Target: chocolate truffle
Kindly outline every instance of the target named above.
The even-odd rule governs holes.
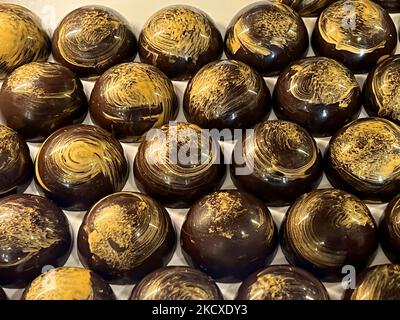
[[[400,91],[398,83],[400,82],[400,55],[395,55],[384,60],[375,67],[369,74],[364,84],[364,88],[363,92],[364,96],[364,107],[369,116],[374,117],[381,117],[393,121],[400,126]]]
[[[396,50],[397,41],[396,28],[389,14],[381,7],[372,1],[366,0],[341,0],[335,2],[326,8],[321,14],[316,22],[312,36],[312,47],[317,55],[325,56],[341,62],[351,69],[354,73],[366,73],[375,65],[380,58],[391,54]]]
[[[230,129],[243,129],[248,128],[268,117],[271,109],[271,100],[269,91],[263,78],[256,72],[252,68],[241,62],[232,60],[224,60],[211,63],[202,68],[188,84],[184,95],[183,108],[185,116],[188,121],[201,127],[209,129],[216,128],[220,130],[227,128]]]
[[[89,268],[108,282],[120,284],[130,284],[140,280],[143,276],[156,269],[165,266],[171,258],[175,248],[176,240],[175,231],[168,213],[162,206],[146,195],[134,192],[120,192],[108,196],[102,199],[93,206],[85,216],[79,230],[77,242],[79,257],[83,265]]]
[[[258,199],[247,193],[236,190],[224,190],[206,195],[194,204],[190,209],[183,224],[181,232],[181,242],[182,252],[189,265],[200,269],[219,282],[238,282],[243,280],[255,271],[268,265],[274,258],[277,247],[277,230],[271,214],[266,206]]]
[[[3,196],[14,193],[23,193],[30,183],[33,176],[33,165],[28,146],[24,140],[13,130],[0,124],[0,198]]]
[[[376,118],[362,118],[354,121],[340,130],[332,137],[326,150],[325,159],[325,173],[330,183],[336,188],[345,190],[370,203],[378,203],[387,202],[400,193],[400,127],[393,123],[384,119]]]
[[[358,83],[354,76],[344,65],[331,59],[322,57],[312,57],[296,61],[281,72],[277,81],[274,91],[274,110],[277,117],[284,120],[292,121],[300,125],[314,136],[330,136],[346,124],[357,118],[360,113],[362,103],[361,95]]]
[[[329,300],[329,296],[326,289],[320,281],[311,274],[304,270],[287,265],[274,265],[253,274],[242,283],[236,295],[236,300]]]
[[[270,206],[284,206],[290,204],[301,195],[317,187],[321,181],[323,169],[321,154],[314,139],[309,135],[305,129],[294,123],[280,120],[273,120],[263,122],[255,126],[253,131],[245,136],[243,140],[236,143],[230,168],[232,180],[239,189],[249,192],[257,196]]]
[[[46,62],[33,62],[20,67],[10,74],[4,82],[0,92],[0,117],[3,123],[20,133],[24,139],[33,142],[41,142],[55,131],[62,127],[83,121],[87,113],[88,105],[82,84],[78,78],[68,69],[62,65]]]
[[[52,269],[41,275],[32,282],[25,290],[22,296],[21,300],[115,300],[116,298],[111,287],[101,278],[90,270],[76,267],[62,267],[60,268]]]
[[[159,68],[169,77],[175,80],[186,80],[190,78],[204,65],[221,57],[223,49],[223,44],[222,37],[211,19],[202,11],[189,6],[179,5],[164,8],[154,14],[146,23],[141,32],[139,39],[139,53],[141,61],[151,64]]]
[[[394,12],[400,12],[400,1],[398,0],[372,0],[377,3],[383,7],[390,12],[396,13]]]
[[[188,207],[205,194],[218,190],[224,181],[226,170],[221,149],[215,140],[195,125],[186,123],[177,123],[169,125],[164,125],[161,129],[153,131],[140,145],[133,165],[135,181],[139,189],[157,200],[167,207],[176,208],[183,208]]]
[[[39,192],[47,197],[66,210],[86,210],[92,205],[106,195],[122,190],[128,177],[128,165],[121,144],[106,131],[98,127],[80,124],[65,127],[52,134],[42,145],[37,154],[35,162],[35,181]]]
[[[3,289],[0,287],[0,300],[7,300],[7,297]]]
[[[300,15],[304,17],[314,17],[318,15],[324,8],[335,1],[336,0],[274,0],[277,1],[282,2],[289,6],[296,12]]]
[[[300,16],[286,5],[278,2],[265,1],[251,5],[244,8],[234,17],[229,26],[225,38],[225,51],[228,58],[242,61],[253,67],[264,76],[276,75],[291,62],[305,55],[309,44],[307,30]]]
[[[119,14],[110,8],[92,5],[79,8],[69,13],[60,23],[57,27],[54,33],[52,43],[52,49],[53,55],[56,60],[70,69],[80,77],[91,79],[102,74],[106,70],[115,65],[129,60],[133,60],[136,54],[137,48],[137,42],[135,36],[132,32],[127,21]]]
[[[57,206],[50,201],[42,197],[33,195],[24,194],[22,195],[13,195],[0,199],[0,284],[4,286],[13,287],[22,287],[41,274],[43,267],[50,265],[53,266],[60,266],[65,263],[69,256],[72,244],[72,237],[67,217],[64,214]]]
[[[347,289],[343,298],[350,300],[400,300],[400,265],[396,264],[384,264],[371,267],[364,271],[357,279],[357,284],[355,290]]]
[[[357,273],[369,265],[373,258],[378,245],[378,236],[375,223],[368,208],[361,200],[346,192],[336,189],[322,189],[313,191],[302,196],[291,206],[286,214],[281,226],[280,239],[282,251],[290,264],[307,270],[324,281],[333,282],[339,281],[343,278],[342,269],[344,265],[353,265]]]
[[[386,208],[383,216],[380,222],[379,229],[380,243],[383,250],[387,257],[394,263],[400,263],[400,193],[388,204]]]
[[[90,105],[90,114],[93,122],[110,132],[117,138],[125,142],[137,142],[152,128],[157,128],[176,118],[178,111],[178,103],[172,82],[159,70],[153,66],[142,63],[125,63],[111,68],[98,79],[91,94]]]
[[[148,275],[137,284],[133,290],[130,300],[223,300],[223,296],[215,282],[208,276],[202,272],[196,269],[184,266],[169,266],[157,270]]]
[[[0,5],[0,24],[2,27],[2,31],[0,35],[0,79],[4,79],[4,77],[20,66],[33,61],[46,61],[50,53],[50,40],[48,36],[41,26],[39,18],[32,12],[24,7],[17,5],[4,3]]]

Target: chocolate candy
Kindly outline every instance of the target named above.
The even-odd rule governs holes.
[[[221,130],[226,128],[233,129],[240,129],[249,128],[258,122],[268,117],[271,109],[270,102],[270,94],[263,78],[250,67],[245,64],[238,61],[230,60],[224,60],[211,63],[202,68],[188,84],[184,95],[183,108],[186,119],[190,122],[196,124],[201,127],[210,129],[215,128]]]
[[[258,3],[248,6],[243,9],[234,17],[229,26],[225,38],[225,48],[226,54],[229,58],[242,61],[253,67],[263,75],[266,76],[276,75],[291,62],[305,55],[309,44],[307,30],[300,16],[289,7],[284,4],[277,2],[264,1],[263,3]]]
[[[306,269],[324,281],[332,282],[339,281],[343,278],[342,269],[344,265],[351,265],[358,272],[364,269],[372,260],[378,244],[377,228],[368,208],[362,201],[350,194],[337,189],[321,189],[313,191],[302,196],[290,207],[281,225],[280,237],[281,247],[286,258],[292,265]]]
[[[3,123],[17,131],[27,140],[33,142],[41,142],[59,128],[76,123],[82,122],[86,116],[88,105],[82,84],[78,78],[68,69],[58,64],[46,62],[33,62],[20,67],[10,74],[4,82],[0,92],[0,116]]]
[[[300,15],[306,17],[313,17],[319,15],[320,12],[327,6],[335,1],[336,0],[274,0],[284,3],[289,6]]]
[[[79,76],[90,79],[100,75],[109,68],[124,61],[133,60],[136,54],[137,48],[137,42],[135,36],[132,32],[127,21],[119,14],[113,10],[106,7],[93,5],[79,8],[69,13],[60,23],[57,27],[54,33],[52,43],[52,50],[54,58],[62,64],[69,68]]]
[[[0,198],[3,196],[14,193],[23,193],[30,183],[33,175],[33,164],[30,156],[29,149],[25,141],[13,130],[0,124]]]
[[[164,8],[154,14],[146,23],[141,32],[139,39],[139,53],[141,61],[151,64],[159,68],[169,77],[175,80],[186,80],[190,78],[204,65],[221,57],[223,49],[223,44],[222,37],[213,22],[204,12],[192,7],[181,5],[177,5]]]
[[[369,116],[376,117],[382,117],[395,122],[400,126],[400,92],[398,89],[398,84],[400,80],[400,55],[395,55],[384,60],[375,67],[369,74],[364,84],[363,95],[364,93],[364,107]]]
[[[13,287],[22,287],[31,281],[40,274],[45,266],[60,266],[65,263],[69,256],[72,244],[72,237],[69,224],[67,218],[61,210],[54,204],[50,201],[42,197],[33,195],[24,194],[22,195],[13,195],[0,199],[0,284],[4,286]]]
[[[2,27],[2,31],[0,35],[0,79],[4,79],[4,77],[20,66],[33,61],[46,61],[50,53],[50,40],[48,36],[41,26],[39,18],[32,12],[24,7],[17,5],[4,3],[0,5],[0,24]]]
[[[220,147],[211,137],[195,125],[184,123],[178,123],[169,125],[165,125],[160,129],[152,132],[140,145],[133,165],[135,181],[139,189],[168,207],[175,208],[183,208],[188,207],[205,194],[218,190],[223,183],[226,171]]]
[[[321,154],[314,139],[308,134],[306,130],[294,123],[278,120],[272,120],[260,123],[254,127],[254,131],[246,135],[243,140],[236,143],[233,154],[232,164],[230,168],[232,180],[237,187],[257,196],[270,206],[282,206],[290,204],[301,195],[317,187],[322,177],[323,168]]]
[[[372,1],[366,0],[341,0],[335,2],[329,6],[322,12],[317,21],[312,36],[312,45],[314,52],[318,55],[329,57],[341,62],[351,69],[354,73],[364,73],[369,71],[377,62],[381,57],[392,54],[396,50],[397,41],[396,28],[389,14],[381,7]]]
[[[109,194],[122,190],[128,177],[128,165],[121,145],[110,133],[98,127],[80,124],[66,127],[55,132],[44,142],[37,154],[35,162],[35,180],[38,191],[66,210],[86,210],[97,201]]]
[[[400,127],[389,121],[378,118],[363,118],[352,122],[340,130],[332,137],[326,150],[325,159],[325,173],[330,183],[336,188],[345,190],[370,203],[380,203],[389,201],[400,192]]]
[[[157,270],[149,274],[138,283],[133,290],[131,295],[130,300],[223,300],[223,296],[215,282],[208,276],[202,272],[196,269],[184,266],[169,266]]]
[[[372,0],[377,3],[389,11],[394,13],[396,12],[400,12],[400,2],[397,0]]]
[[[357,279],[357,287],[353,290],[350,289],[345,291],[344,299],[355,300],[400,300],[400,265],[396,264],[384,264],[371,267],[364,271]]]
[[[387,257],[394,263],[400,263],[400,194],[394,198],[387,206],[380,222],[379,229],[380,243],[383,250]]]
[[[331,59],[322,57],[312,57],[296,61],[282,71],[277,81],[274,91],[274,111],[278,118],[295,122],[305,128],[314,136],[329,136],[333,134],[340,128],[351,121],[357,118],[361,110],[362,101],[359,86],[354,76],[344,65]]]
[[[84,266],[89,268],[109,282],[120,284],[129,284],[134,283],[153,270],[166,265],[171,258],[175,248],[176,236],[170,217],[166,210],[148,196],[134,192],[123,192],[110,195],[102,199],[93,206],[85,216],[79,231],[77,241],[80,260]]]
[[[176,118],[178,111],[178,103],[174,88],[171,82],[163,73],[153,66],[141,63],[124,63],[110,69],[98,79],[91,94],[90,105],[90,111],[91,117],[94,123],[113,133],[115,137],[125,142],[137,142],[152,128],[157,128],[170,121]]]
[[[60,268],[52,269],[36,278],[25,290],[22,296],[21,300],[115,300],[116,298],[110,286],[101,278],[90,270],[76,267],[64,267]]]
[[[0,286],[0,300],[7,300],[7,296],[2,288]]]
[[[181,242],[182,252],[189,265],[200,269],[219,282],[240,282],[257,270],[268,265],[274,258],[277,246],[277,230],[272,217],[267,207],[258,199],[247,193],[236,190],[224,190],[206,195],[194,204],[190,209],[183,224],[181,234]]]
[[[329,300],[329,296],[326,289],[320,281],[311,274],[302,269],[286,265],[273,265],[253,274],[242,283],[237,293],[236,298],[238,300]]]

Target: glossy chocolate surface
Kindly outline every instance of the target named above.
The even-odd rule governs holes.
[[[306,129],[314,136],[330,136],[346,124],[357,118],[361,110],[362,100],[359,86],[355,77],[344,65],[331,59],[322,57],[311,57],[296,61],[282,71],[279,76],[274,91],[274,111],[278,118],[294,122]]]
[[[290,204],[301,195],[317,187],[322,177],[323,166],[321,154],[314,139],[308,134],[306,130],[294,123],[280,120],[272,120],[260,123],[254,127],[254,131],[246,136],[242,142],[238,141],[234,148],[232,165],[230,166],[231,176],[234,183],[238,188],[253,194],[257,196],[270,206],[282,206]]]
[[[202,11],[192,7],[183,5],[174,5],[162,9],[155,13],[146,23],[141,32],[139,39],[139,53],[141,61],[154,65],[164,72],[168,77],[177,80],[188,80],[204,65],[221,57],[223,49],[223,44],[222,37],[211,19]]]
[[[159,70],[153,66],[142,63],[125,63],[111,68],[98,79],[91,94],[90,105],[90,112],[93,122],[110,132],[117,138],[125,142],[136,142],[140,141],[147,131],[153,128],[158,128],[176,118],[178,111],[178,103],[172,82]]]
[[[317,55],[325,56],[341,62],[351,69],[354,73],[366,73],[374,66],[381,57],[389,55],[395,51],[397,43],[397,37],[395,25],[387,12],[381,7],[372,1],[366,0],[340,0],[330,5],[322,12],[317,21],[312,36],[312,44],[314,51]]]
[[[60,23],[54,32],[52,43],[52,49],[53,55],[56,60],[70,69],[80,77],[87,78],[93,78],[100,75],[109,68],[115,65],[129,60],[133,60],[137,51],[137,42],[135,36],[132,32],[128,23],[120,14],[109,8],[101,6],[96,6],[92,5],[79,8],[69,13]]]
[[[372,0],[377,3],[383,7],[390,12],[396,13],[394,12],[400,12],[400,1],[398,0]]]
[[[176,208],[183,208],[188,207],[205,194],[218,190],[223,183],[226,171],[221,150],[217,142],[209,135],[205,133],[196,125],[185,123],[179,123],[171,125],[165,125],[156,133],[146,138],[139,147],[134,163],[134,175],[136,184],[140,190],[157,200],[167,207]]]
[[[335,1],[336,0],[277,0],[280,2],[284,3],[289,6],[296,12],[300,15],[304,17],[311,17],[318,16],[321,11],[327,6]]]
[[[8,299],[7,296],[2,288],[0,286],[0,300],[6,300]]]
[[[65,126],[75,124],[83,121],[87,113],[88,105],[81,81],[68,69],[62,65],[46,62],[33,62],[20,67],[10,74],[4,82],[0,92],[0,117],[3,123],[17,131],[25,139],[32,142],[41,142],[55,131]]]
[[[30,183],[33,176],[33,165],[28,146],[24,140],[13,130],[6,126],[0,125],[0,198],[3,196],[14,193],[23,193]]]
[[[167,264],[170,260],[174,252],[176,241],[176,235],[169,215],[165,209],[152,199],[146,195],[134,192],[121,192],[107,196],[95,204],[86,214],[79,230],[77,243],[80,260],[84,266],[89,268],[108,282],[123,284],[130,284],[137,281],[150,272]]]
[[[0,250],[0,285],[10,287],[22,287],[41,274],[42,268],[49,265],[54,266],[61,266],[65,263],[69,256],[72,245],[72,237],[67,217],[64,214],[57,206],[50,201],[42,197],[33,195],[24,194],[22,195],[13,195],[0,199]]]
[[[130,300],[223,300],[223,296],[215,282],[210,277],[198,270],[190,267],[182,266],[169,266],[157,270],[149,274],[138,283],[133,290],[131,295]]]
[[[198,268],[219,282],[240,282],[257,270],[266,266],[273,260],[277,247],[277,230],[271,214],[266,206],[258,199],[247,193],[236,190],[224,190],[206,195],[193,205],[190,209],[183,224],[181,234],[181,242],[182,252],[189,265]]]
[[[116,298],[112,289],[104,280],[90,270],[76,267],[62,267],[60,268],[52,269],[41,275],[32,282],[25,290],[22,296],[21,300],[115,300]]]
[[[364,107],[369,116],[374,117],[381,117],[392,121],[399,125],[400,125],[400,91],[398,85],[400,81],[400,55],[396,55],[388,58],[379,63],[369,74],[364,84],[363,94],[364,96]]]
[[[343,278],[342,267],[346,265],[354,266],[356,272],[363,270],[372,260],[378,245],[378,239],[377,228],[369,210],[363,202],[349,193],[336,189],[321,189],[313,191],[302,196],[291,206],[286,214],[281,226],[280,235],[281,248],[286,258],[290,264],[308,270],[323,281],[334,282],[339,281]]]
[[[377,203],[388,202],[400,192],[400,127],[393,123],[387,120],[379,118],[362,118],[354,121],[337,132],[332,138],[326,150],[325,157],[325,173],[330,183],[336,188],[345,190],[370,203]]]
[[[277,2],[264,1],[263,3],[258,3],[246,7],[239,12],[233,19],[228,27],[225,39],[225,51],[228,58],[242,61],[253,67],[264,76],[276,75],[291,62],[305,55],[309,45],[307,30],[300,16],[289,7],[281,3]]]
[[[185,116],[188,121],[201,127],[209,129],[216,128],[220,130],[227,128],[230,129],[243,129],[248,128],[268,117],[271,109],[271,99],[269,91],[263,78],[256,72],[252,68],[241,62],[232,60],[223,60],[210,63],[201,69],[192,79],[188,84],[184,95],[183,108]]]
[[[387,257],[394,263],[400,263],[400,194],[394,198],[387,206],[380,222],[379,229],[380,243],[383,250]]]
[[[4,77],[20,66],[33,61],[46,61],[50,53],[50,38],[43,29],[39,18],[32,12],[26,8],[18,5],[4,3],[0,5],[0,24],[2,27],[0,34],[0,79],[4,79]]]
[[[246,279],[241,285],[236,296],[236,300],[329,300],[329,296],[327,290],[321,282],[311,274],[304,270],[299,268],[287,265],[274,265],[262,270],[256,272]]]
[[[62,208],[68,210],[86,210],[92,205],[103,197],[112,193],[121,191],[124,186],[128,176],[128,165],[121,144],[108,132],[98,127],[80,124],[66,127],[55,132],[43,143],[37,154],[35,162],[35,181],[39,192],[53,201]]]
[[[357,284],[355,290],[346,290],[344,297],[345,299],[356,300],[400,300],[400,264],[384,264],[371,267],[364,271],[357,279]]]

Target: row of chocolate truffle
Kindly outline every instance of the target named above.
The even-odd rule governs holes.
[[[224,46],[222,36],[208,16],[198,9],[180,5],[164,8],[153,15],[146,23],[140,35],[138,43],[126,20],[113,10],[104,7],[92,6],[78,8],[67,15],[60,23],[54,33],[51,46],[54,58],[74,72],[80,77],[89,78],[97,77],[114,65],[133,59],[138,51],[142,61],[156,66],[172,79],[179,80],[189,79],[204,65],[221,57]],[[360,73],[367,72],[381,57],[394,53],[397,43],[396,29],[388,13],[376,3],[368,0],[342,0],[330,4],[319,16],[312,37],[312,45],[316,53],[342,62],[355,72]],[[309,42],[306,28],[300,16],[288,6],[279,2],[265,2],[249,6],[240,11],[233,19],[227,30],[225,38],[225,54],[230,58],[244,62],[253,67],[263,75],[275,75],[290,63],[306,54]],[[0,64],[2,77],[20,66],[28,62],[46,60],[50,52],[50,39],[40,26],[34,14],[23,7],[3,3],[0,7],[0,21],[14,32],[4,32],[3,48],[6,52],[1,57]]]

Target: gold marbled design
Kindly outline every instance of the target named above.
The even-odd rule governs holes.
[[[89,182],[97,176],[102,175],[108,178],[115,190],[121,190],[125,181],[124,174],[120,168],[126,166],[126,161],[121,147],[116,140],[112,139],[106,132],[99,128],[87,125],[79,125],[74,132],[70,133],[64,129],[57,131],[46,140],[38,152],[35,164],[35,175],[38,182],[43,189],[49,191],[49,187],[46,184],[46,177],[43,177],[38,165],[41,161],[45,167],[56,177],[59,183],[71,185],[77,185]],[[42,152],[44,146],[46,145],[47,151],[45,156]]]
[[[357,54],[367,54],[385,47],[386,43],[386,35],[388,27],[384,21],[384,17],[385,11],[378,5],[371,1],[359,0],[342,0],[334,3],[325,9],[321,14],[318,21],[318,26],[321,36],[326,42],[335,46],[337,50],[342,50]]]
[[[38,18],[32,12],[25,8],[14,4],[0,4],[0,23],[1,27],[0,36],[0,79],[4,77],[16,68],[31,61],[44,61],[48,58],[50,51],[50,40],[48,36],[41,27]]]
[[[225,60],[217,63],[210,67],[204,68],[198,72],[191,82],[191,87],[189,99],[191,104],[190,113],[193,117],[203,116],[207,119],[216,119],[233,114],[239,115],[243,113],[243,105],[246,105],[246,101],[250,104],[254,100],[262,89],[260,78],[250,67],[243,63],[232,60]]]
[[[309,134],[299,126],[291,122],[271,120],[261,123],[255,126],[253,132],[247,136],[243,142],[243,159],[248,167],[253,166],[254,169],[252,174],[263,180],[266,175],[280,179],[284,176],[290,180],[305,178],[311,174],[309,169],[314,165],[317,160],[319,152],[318,148],[315,142]]]
[[[376,300],[399,299],[400,295],[400,265],[396,264],[387,264],[374,267],[367,271],[361,282],[356,288],[352,294],[350,298],[353,300]]]
[[[399,239],[400,239],[400,196],[396,202],[395,202],[391,211],[391,217],[387,220],[392,222],[391,223],[387,223],[388,233]]]
[[[375,69],[371,84],[372,91],[376,98],[374,100],[378,106],[378,116],[391,118],[400,121],[400,86],[398,85],[400,82],[400,60],[397,58],[387,63],[384,62],[378,65]]]
[[[88,223],[84,226],[84,230],[88,237],[89,250],[92,254],[94,260],[100,259],[106,262],[109,267],[119,270],[130,270],[134,267],[138,266],[155,252],[165,241],[167,234],[164,230],[168,228],[169,223],[158,206],[155,202],[143,194],[122,192],[104,198],[94,205],[89,214]],[[124,202],[118,202],[111,204],[106,200],[110,198],[119,195],[124,196]]]
[[[229,33],[226,43],[229,50],[234,54],[241,48],[260,56],[269,56],[271,53],[270,46],[276,46],[283,49],[290,43],[295,42],[298,38],[298,32],[299,26],[297,22],[298,16],[288,6],[278,3],[271,3],[266,7],[255,10],[250,13],[242,15],[236,22],[233,27],[233,32]]]
[[[348,253],[346,248],[338,249],[337,247],[331,248],[327,242],[318,233],[318,224],[315,219],[321,219],[321,213],[324,218],[324,223],[332,229],[336,229],[339,235],[342,232],[344,237],[346,233],[350,233],[357,228],[364,227],[375,228],[372,218],[365,204],[351,195],[342,191],[333,189],[322,189],[307,194],[298,199],[288,212],[285,228],[285,233],[290,234],[291,240],[294,246],[294,250],[306,260],[318,267],[336,267],[344,263],[348,257]]]
[[[130,38],[129,31],[124,21],[107,8],[96,6],[87,6],[73,11],[63,19],[56,31],[58,40],[57,47],[62,58],[72,65],[83,67],[102,67],[108,64],[118,53],[125,44],[125,40]]]
[[[30,285],[25,293],[25,299],[28,300],[93,300],[94,296],[91,281],[91,272],[87,269],[71,267],[64,267],[62,268],[52,269],[35,279]]]
[[[102,94],[106,102],[114,108],[142,108],[160,110],[162,111],[156,114],[152,111],[148,111],[149,115],[144,120],[149,120],[154,121],[153,127],[158,128],[175,116],[175,105],[174,87],[167,77],[156,68],[147,64],[137,63],[125,63],[117,66],[109,70],[102,78],[104,84],[102,88]],[[118,112],[114,112],[110,115],[106,109],[103,113],[104,117],[113,121],[130,123],[132,121],[123,116],[117,117]]]
[[[198,270],[187,267],[167,267],[156,271],[144,278],[145,282],[138,284],[133,293],[135,300],[211,300],[220,299],[220,292],[213,280]]]
[[[295,11],[299,13],[300,15],[305,16],[312,16],[318,13],[322,9],[326,7],[328,5],[335,1],[336,0],[272,0],[277,2],[281,2],[289,6]]]
[[[11,129],[4,125],[0,125],[0,172],[5,172],[9,169],[12,168],[19,159],[20,154],[19,141],[17,133]]]
[[[293,74],[290,79],[289,91],[296,99],[313,104],[338,104],[340,108],[347,108],[352,98],[352,93],[354,89],[358,88],[358,84],[356,80],[346,67],[339,63],[331,59],[320,57],[315,59],[308,59],[292,65],[291,68]]]
[[[352,187],[366,187],[365,182],[372,183],[368,188],[372,190],[380,190],[384,184],[390,181],[400,181],[400,127],[389,121],[377,118],[371,118],[369,119],[359,120],[350,124],[338,135],[331,140],[330,145],[330,156],[333,166],[337,171],[345,173],[351,180]]]
[[[159,53],[176,58],[190,58],[195,64],[201,54],[207,51],[210,45],[212,34],[210,22],[207,17],[200,12],[186,6],[172,6],[161,10],[154,14],[149,20],[143,29],[142,34],[143,39],[142,43],[146,50],[152,53],[153,61],[153,65],[157,62]]]

